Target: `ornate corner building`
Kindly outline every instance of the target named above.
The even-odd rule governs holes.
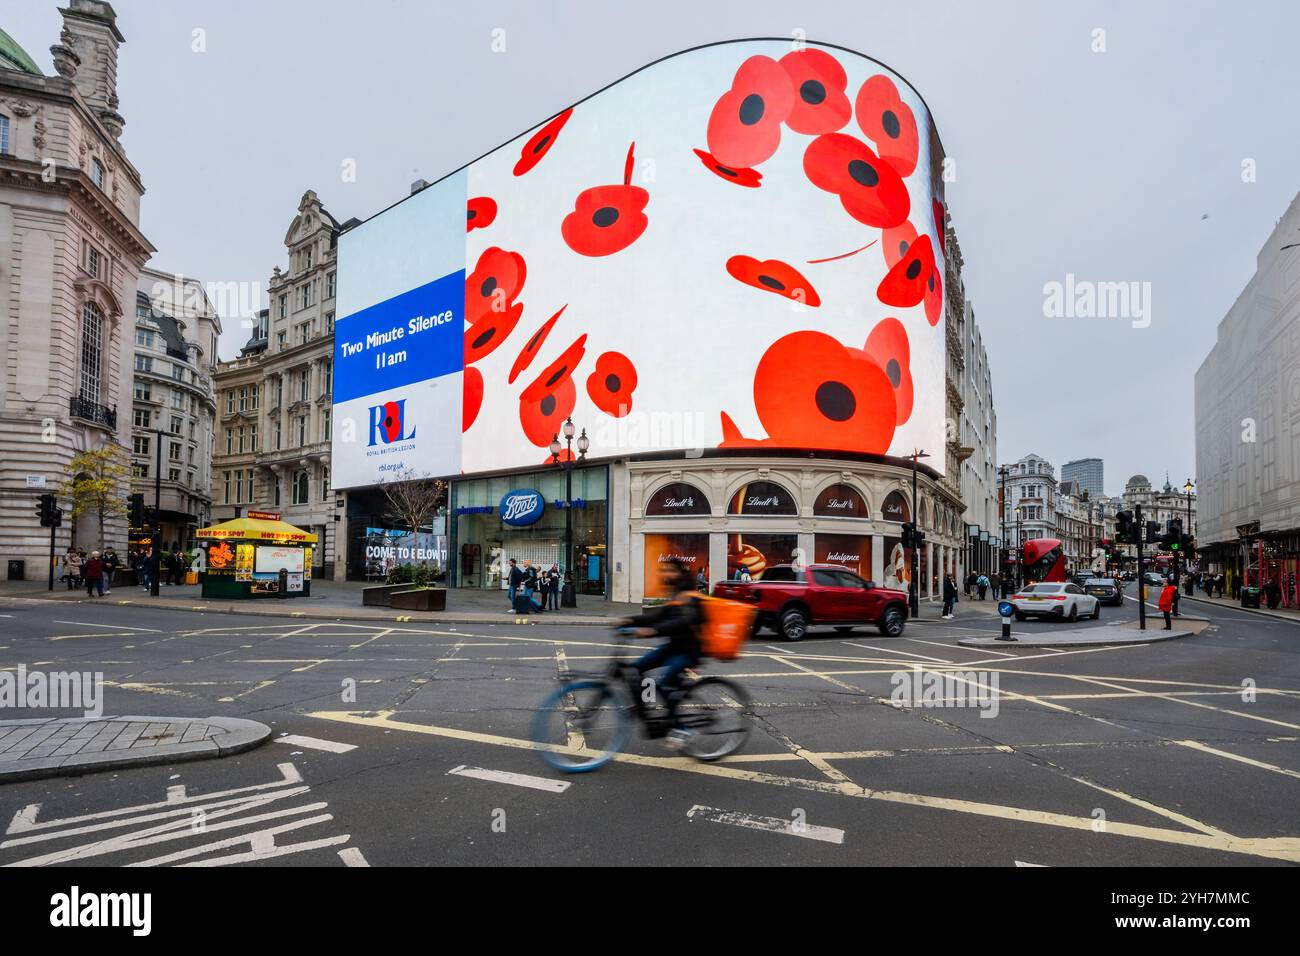
[[[213,466],[213,521],[228,520],[250,509],[279,512],[287,522],[316,534],[322,544],[314,551],[315,577],[333,577],[340,515],[329,485],[337,241],[341,225],[322,205],[315,191],[305,192],[283,241],[288,255],[288,269],[274,268],[268,287],[270,308],[258,314],[252,335],[235,360],[221,363],[216,370],[217,418]]]
[[[73,0],[61,11],[64,27],[51,52],[57,76],[45,76],[31,57],[6,34],[0,31],[0,290],[0,557],[11,563],[10,575],[43,580],[51,538],[34,515],[40,485],[53,492],[75,454],[109,445],[129,448],[131,440],[135,299],[142,268],[155,250],[138,227],[143,181],[118,141],[124,125],[116,92],[117,53],[123,41],[112,5],[98,0]],[[59,551],[73,544],[98,547],[97,521],[65,522],[55,535]],[[117,542],[126,539],[126,518],[113,515],[104,532]]]

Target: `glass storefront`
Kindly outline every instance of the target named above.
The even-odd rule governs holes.
[[[543,570],[556,564],[566,575],[565,544],[565,472],[555,466],[544,470],[453,482],[452,495],[454,584],[460,587],[503,589],[507,586],[505,570],[511,557],[522,566],[524,559]],[[606,466],[576,467],[572,472],[574,579],[579,594],[604,595],[607,587],[608,479]],[[532,491],[540,497],[540,503],[529,502]],[[512,495],[517,499],[513,504],[505,500]]]

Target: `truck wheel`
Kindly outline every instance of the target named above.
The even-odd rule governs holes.
[[[808,624],[807,617],[803,611],[795,608],[784,611],[781,617],[781,633],[786,640],[792,642],[799,641],[805,636]]]
[[[890,607],[884,612],[878,626],[880,633],[885,636],[896,637],[903,633],[905,623],[902,611],[896,607]]]

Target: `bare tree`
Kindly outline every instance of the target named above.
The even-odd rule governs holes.
[[[419,533],[422,528],[429,526],[441,507],[446,503],[447,484],[444,480],[407,470],[396,474],[382,483],[390,513],[402,527],[410,530],[413,535]]]

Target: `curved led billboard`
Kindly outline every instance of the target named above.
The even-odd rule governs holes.
[[[943,446],[945,403],[942,154],[929,112],[910,84],[875,60],[837,47],[783,40],[746,40],[711,45],[668,57],[621,80],[340,236],[335,337],[333,486],[366,486],[400,474],[446,475],[535,466],[549,459],[548,445],[568,416],[589,434],[592,458],[680,448],[791,448],[897,454]]]

